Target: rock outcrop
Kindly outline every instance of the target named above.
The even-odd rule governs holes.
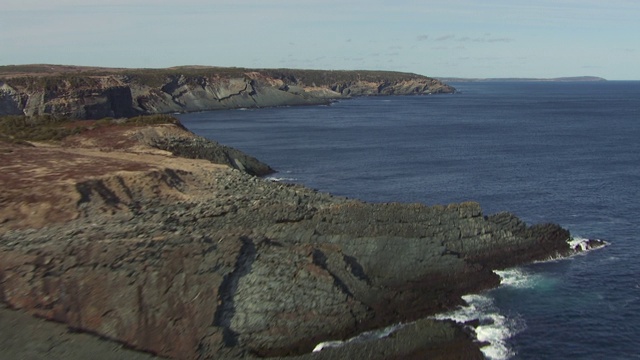
[[[258,70],[234,68],[184,67],[157,70],[147,69],[110,69],[52,66],[34,66],[0,66],[0,115],[36,115],[49,114],[76,119],[91,119],[129,117],[137,115],[239,108],[324,104],[336,99],[355,96],[425,94],[455,92],[453,88],[434,79],[414,74],[391,72],[359,71],[279,70]]]
[[[238,150],[201,137],[197,136],[183,128],[179,130],[171,128],[168,132],[166,127],[149,127],[143,129],[136,133],[136,140],[154,148],[167,151],[176,156],[189,159],[204,159],[216,164],[223,164],[255,176],[263,176],[271,174],[275,172],[271,167],[248,155]]]
[[[97,152],[82,147],[96,142],[82,134],[70,138],[60,147],[48,147],[46,151],[77,156],[76,164],[91,163],[97,172],[87,174],[68,164],[41,160],[37,148],[5,143],[0,158],[20,155],[27,160],[12,165],[11,172],[20,177],[39,172],[46,182],[40,190],[53,203],[56,195],[76,200],[66,202],[76,215],[45,224],[22,226],[18,215],[5,218],[0,233],[0,300],[9,306],[126,344],[133,348],[176,359],[192,359],[294,356],[320,359],[343,358],[349,354],[370,354],[370,358],[417,358],[427,353],[434,358],[482,358],[478,348],[460,329],[448,323],[422,320],[400,330],[391,338],[310,353],[318,342],[348,338],[364,331],[419,319],[462,303],[461,295],[495,286],[500,282],[493,269],[576,252],[567,244],[570,234],[555,224],[528,226],[508,212],[486,217],[477,203],[426,206],[422,204],[371,204],[317,192],[301,186],[271,182],[225,166],[212,165],[209,160],[180,158],[164,150],[191,153],[195,147],[208,154],[207,145],[196,141],[187,147],[166,145],[188,141],[165,141],[149,134],[170,134],[167,130],[148,128],[112,133],[109,140],[120,145]],[[3,206],[37,208],[40,200],[8,194],[1,199]],[[105,165],[119,158],[125,171]],[[149,145],[161,144],[162,151]]]

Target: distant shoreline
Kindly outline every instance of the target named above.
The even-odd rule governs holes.
[[[569,77],[547,78],[469,78],[447,77],[433,77],[443,82],[512,82],[522,81],[541,82],[599,82],[608,81],[607,79],[599,77],[593,76],[580,76],[576,77]]]
[[[343,71],[233,68],[186,66],[161,69],[120,69],[56,65],[39,64],[34,65],[0,66],[0,115],[17,115],[36,116],[46,114],[75,119],[91,119],[132,117],[153,114],[167,114],[225,109],[328,104],[334,100],[365,96],[454,93],[456,89],[435,79],[417,74],[385,71]]]

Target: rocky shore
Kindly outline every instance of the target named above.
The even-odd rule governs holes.
[[[100,119],[106,117],[129,117],[139,115],[240,108],[328,104],[331,100],[358,96],[452,93],[455,89],[435,79],[415,74],[379,71],[332,71],[277,69],[253,69],[192,66],[163,69],[120,69],[49,65],[24,65],[20,66],[0,66],[0,115],[25,115],[30,116],[48,114],[75,119]]]
[[[429,316],[462,304],[461,295],[494,287],[500,282],[493,270],[582,251],[567,244],[571,234],[554,223],[528,226],[508,212],[485,217],[478,203],[436,205],[388,203],[374,204],[337,197],[300,186],[269,181],[255,176],[273,171],[267,166],[239,152],[195,136],[177,124],[122,126],[116,124],[94,127],[51,144],[0,141],[0,205],[0,301],[11,308],[125,345],[129,348],[168,358],[183,359],[286,357],[298,359],[327,359],[350,358],[393,359],[407,358],[466,359],[483,358],[478,345],[459,325],[425,319]],[[383,339],[349,344],[312,353],[318,342],[340,340],[398,323],[410,323]],[[117,349],[113,358],[127,358],[127,353]]]

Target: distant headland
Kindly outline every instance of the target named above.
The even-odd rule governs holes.
[[[435,77],[439,80],[445,82],[508,82],[525,81],[548,82],[594,82],[607,81],[607,79],[601,77],[591,76],[579,76],[575,77],[568,77],[546,78],[471,78],[449,77]]]
[[[223,109],[325,104],[337,99],[361,96],[454,93],[455,89],[435,79],[417,74],[386,71],[356,71],[277,69],[255,69],[202,66],[184,66],[161,69],[129,69],[38,64],[24,65],[0,66],[0,115],[53,115],[76,119],[98,119],[106,117],[128,117],[151,114],[201,111]]]

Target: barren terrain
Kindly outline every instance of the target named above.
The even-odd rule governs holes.
[[[419,358],[466,359],[483,358],[472,336],[473,326],[429,320],[428,316],[462,304],[461,295],[497,286],[499,277],[491,270],[575,252],[566,244],[571,234],[554,223],[528,226],[508,212],[484,217],[478,203],[436,205],[388,203],[370,204],[314,191],[303,186],[273,182],[254,176],[274,171],[248,155],[194,135],[173,120],[141,126],[149,118],[60,124],[82,128],[61,140],[44,142],[21,141],[5,134],[0,143],[0,301],[23,314],[0,308],[0,343],[13,358],[50,358],[81,359],[93,351],[109,358],[138,358],[138,353],[124,351],[119,345],[73,334],[33,319],[21,320],[27,314],[65,324],[70,329],[100,336],[136,350],[176,359],[243,358],[294,356],[300,359],[332,359],[362,357],[377,359]],[[348,339],[361,333],[399,323],[409,324],[381,339],[350,343],[342,347],[310,353],[319,342]],[[21,134],[25,123],[18,120],[6,128]]]
[[[227,166],[212,163],[206,160],[188,160],[174,156],[170,152],[157,149],[145,144],[144,140],[149,137],[180,135],[184,136],[187,132],[171,125],[159,125],[151,128],[137,128],[121,127],[99,128],[64,140],[61,144],[33,143],[29,145],[0,142],[0,160],[2,164],[2,171],[0,175],[0,205],[0,226],[5,229],[40,227],[55,222],[62,222],[77,218],[80,211],[78,205],[82,200],[82,193],[78,191],[79,184],[117,176],[134,181],[140,189],[154,189],[155,196],[169,197],[199,196],[180,193],[154,183],[153,177],[147,175],[169,169],[200,175],[207,172],[214,172]],[[124,193],[120,200],[124,200],[128,197]]]

